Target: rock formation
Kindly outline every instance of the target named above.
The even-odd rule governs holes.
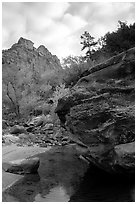
[[[36,99],[38,98],[45,100],[46,97],[52,93],[54,87],[60,82],[62,75],[62,68],[59,60],[57,56],[53,55],[42,45],[36,49],[33,45],[34,43],[31,41],[26,39],[20,38],[18,42],[13,45],[10,49],[2,51],[2,82],[3,88],[2,86],[3,102],[3,118],[6,119],[8,114],[11,112],[15,115],[18,116],[27,112],[28,102],[33,98],[33,102],[38,100]],[[25,109],[24,107],[25,104]],[[31,109],[30,110],[31,113]]]
[[[37,173],[37,171],[39,167],[40,163],[40,159],[37,157],[33,157],[35,158],[29,158],[18,160],[11,161],[3,163],[3,169],[7,172],[18,174],[32,174]]]
[[[61,69],[61,65],[59,59],[58,60],[57,56],[53,55],[49,52],[47,48],[46,48],[42,45],[37,48],[37,49],[33,46],[34,44],[32,41],[25,39],[21,37],[18,41],[18,42],[13,45],[12,46],[10,49],[2,51],[2,62],[3,66],[14,66],[18,67],[18,69],[31,69],[36,67],[39,71],[43,72],[49,69],[55,70]]]
[[[129,50],[111,58],[105,62],[94,67],[85,72],[76,85],[72,88],[71,93],[65,96],[59,100],[56,110],[62,124],[67,130],[72,139],[73,138],[79,143],[83,144],[83,148],[87,147],[87,153],[86,158],[99,167],[107,171],[112,172],[127,173],[134,172],[134,161],[135,151],[134,147],[135,135],[135,124],[134,109],[135,103],[134,94],[135,82],[134,84],[135,74],[135,49],[133,48]]]

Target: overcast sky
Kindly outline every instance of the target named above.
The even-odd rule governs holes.
[[[131,23],[135,22],[135,4],[128,2],[115,3],[79,2],[71,2],[53,3],[45,2],[41,3],[31,2],[32,3],[24,2],[18,2],[6,3],[6,2],[2,4],[2,45],[3,49],[10,48],[12,44],[16,43],[20,37],[24,37],[33,41],[36,48],[40,45],[43,44],[52,54],[56,54],[59,58],[68,56],[69,55],[80,55],[83,53],[81,51],[80,36],[84,31],[88,31],[91,35],[97,38],[104,35],[106,32],[115,30],[117,28],[118,20],[127,21],[127,23]]]

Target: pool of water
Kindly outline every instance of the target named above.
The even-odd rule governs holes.
[[[69,196],[66,190],[63,186],[59,186],[58,184],[58,186],[51,188],[49,193],[47,195],[43,196],[41,194],[37,194],[35,197],[35,202],[51,202],[49,201],[56,202],[68,202],[70,199],[70,194]]]
[[[38,174],[34,174],[26,175],[18,181],[11,187],[4,192],[2,197],[4,202],[106,202],[123,202],[134,201],[134,176],[117,176],[111,175],[93,166],[90,166],[85,162],[78,158],[77,152],[75,150],[72,146],[68,146],[64,147],[57,147],[53,148],[46,153],[42,153],[38,155],[40,159],[40,165],[39,169]]]

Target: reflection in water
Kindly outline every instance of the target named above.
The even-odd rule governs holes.
[[[59,147],[53,148],[48,152],[37,155],[40,159],[40,166],[37,174],[27,175],[23,178],[17,182],[10,188],[6,190],[3,194],[3,202],[5,201],[10,202],[14,201],[23,202],[69,202],[67,201],[76,202],[106,202],[104,201],[112,202],[133,201],[134,183],[134,177],[133,179],[127,176],[125,178],[114,176],[102,171],[97,168],[92,166],[89,168],[87,163],[84,162],[77,157],[75,150],[71,147],[65,146],[67,147]]]
[[[134,190],[135,186],[134,181],[135,180],[134,175],[117,175],[109,174],[106,172],[101,170],[96,167],[92,166],[90,166],[90,167],[86,173],[83,180],[79,186],[79,188],[75,193],[75,194],[71,196],[70,201],[71,202],[133,202],[134,200]]]
[[[46,202],[47,199],[51,201],[52,202],[59,199],[63,201],[69,201],[70,198],[74,193],[77,189],[79,184],[80,184],[82,178],[87,170],[88,166],[88,165],[77,157],[75,149],[73,147],[69,147],[65,146],[67,147],[57,147],[53,148],[49,151],[35,156],[38,156],[40,159],[40,166],[38,170],[38,174],[30,175],[25,175],[24,178],[15,183],[14,185],[3,193],[3,201],[5,201],[7,196],[11,195],[13,199],[14,197],[20,202]],[[60,194],[60,199],[59,197]]]
[[[55,202],[67,202],[71,199],[70,198],[65,189],[65,188],[62,187],[62,186],[59,186],[55,187],[51,189],[50,190],[49,194],[46,195],[42,197],[41,193],[40,195],[39,193],[35,198],[35,202],[52,202],[50,201]]]

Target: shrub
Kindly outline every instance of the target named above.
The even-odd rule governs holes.
[[[70,89],[65,87],[65,84],[61,84],[57,86],[56,85],[56,90],[55,90],[51,99],[53,102],[51,113],[52,117],[56,120],[57,116],[56,118],[55,110],[57,106],[58,102],[58,100],[64,96],[68,95],[70,93]]]
[[[81,75],[84,71],[88,70],[92,63],[90,60],[87,62],[84,57],[80,56],[69,56],[65,58],[64,57],[62,64],[62,65],[64,69],[63,78],[62,83],[65,83],[66,85],[66,87],[71,87],[76,84],[79,79],[80,79]]]
[[[65,84],[61,84],[57,86],[56,85],[56,89],[53,94],[52,98],[55,108],[57,106],[58,100],[64,96],[65,96],[70,93],[70,89],[65,87]]]
[[[122,52],[127,50],[133,47],[135,47],[135,23],[132,25],[127,25],[127,23],[119,21],[118,28],[116,31],[110,33],[109,31],[104,37],[103,40],[103,49],[107,52],[109,52],[113,54]]]

